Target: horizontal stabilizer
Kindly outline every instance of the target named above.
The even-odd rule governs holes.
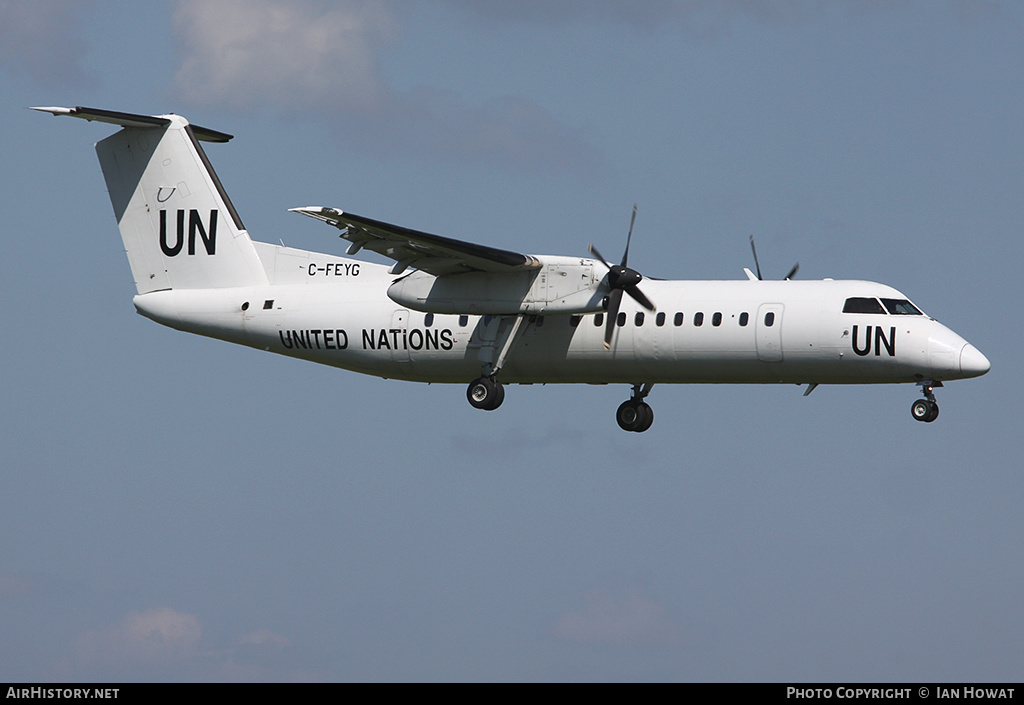
[[[50,113],[56,116],[67,116],[135,128],[162,127],[170,124],[170,118],[163,116],[151,116],[77,106],[73,108],[59,107],[34,107],[30,109]],[[197,139],[212,142],[227,142],[232,139],[233,135],[205,128],[192,124],[191,129]]]

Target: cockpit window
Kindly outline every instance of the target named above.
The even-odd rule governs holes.
[[[883,298],[881,300],[888,312],[894,315],[923,315],[923,313],[907,300],[903,299],[893,299]]]
[[[873,314],[884,314],[885,310],[876,298],[870,297],[851,297],[846,300],[843,310],[844,313]]]

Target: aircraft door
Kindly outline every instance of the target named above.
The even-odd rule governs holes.
[[[782,323],[784,308],[783,304],[763,304],[759,307],[756,322],[756,343],[758,359],[765,362],[777,362],[783,360],[782,337]]]
[[[409,311],[405,309],[396,309],[393,313],[390,332],[397,331],[397,335],[392,338],[398,343],[392,347],[392,359],[397,362],[409,362],[410,356],[407,340],[407,332],[409,317]]]

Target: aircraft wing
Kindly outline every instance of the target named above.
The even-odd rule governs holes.
[[[352,242],[346,253],[353,256],[363,247],[396,261],[391,270],[391,274],[399,274],[410,267],[438,276],[474,271],[503,273],[538,269],[542,264],[531,256],[430,234],[325,207],[302,207],[291,210],[333,225],[341,231],[340,237]]]

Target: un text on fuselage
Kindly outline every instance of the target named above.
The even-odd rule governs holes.
[[[852,349],[859,356],[868,356],[872,349],[872,329],[874,329],[874,356],[880,356],[884,347],[886,354],[890,357],[896,357],[896,330],[895,326],[890,327],[888,339],[881,326],[866,325],[863,344],[863,348],[858,345],[858,325],[852,325]]]

